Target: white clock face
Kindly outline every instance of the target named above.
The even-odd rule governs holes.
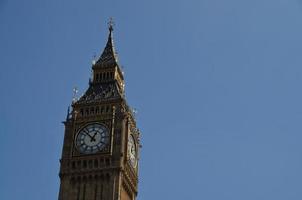
[[[91,154],[96,153],[103,150],[108,144],[109,142],[109,132],[107,128],[103,125],[98,123],[93,123],[95,124],[90,124],[81,129],[77,135],[76,140],[76,146],[78,150],[82,153],[87,154]]]
[[[137,154],[136,145],[133,135],[130,135],[129,139],[128,140],[128,153],[130,162],[133,167],[136,167],[137,161]]]

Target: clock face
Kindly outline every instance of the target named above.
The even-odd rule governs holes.
[[[137,153],[135,141],[133,135],[130,135],[128,142],[128,154],[130,162],[133,167],[136,167],[137,161]]]
[[[93,123],[95,124],[91,124],[87,125],[78,132],[76,139],[76,147],[79,151],[80,152],[84,154],[91,154],[96,153],[103,150],[108,144],[109,142],[109,134],[108,127],[107,129],[104,125],[97,123]]]

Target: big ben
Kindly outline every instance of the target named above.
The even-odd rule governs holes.
[[[140,133],[137,128],[135,118],[132,109],[129,107],[125,98],[125,89],[124,76],[118,61],[114,46],[113,37],[113,24],[109,22],[109,33],[107,43],[99,59],[94,62],[92,66],[93,75],[89,81],[89,86],[85,93],[79,98],[74,100],[72,104],[72,110],[68,112],[67,118],[64,123],[65,127],[64,139],[60,164],[60,183],[59,200],[135,200],[137,195],[138,183],[138,156],[140,144],[139,138]]]

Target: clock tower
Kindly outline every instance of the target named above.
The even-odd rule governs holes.
[[[125,98],[125,92],[124,75],[119,65],[113,42],[113,28],[112,23],[109,23],[109,34],[107,43],[103,52],[99,58],[92,66],[93,74],[89,82],[89,86],[84,95],[78,99],[74,99],[72,105],[72,110],[68,112],[67,117],[64,123],[65,127],[64,141],[60,163],[60,183],[59,200],[135,200],[137,195],[138,177],[138,153],[140,146],[139,135],[132,109],[128,105]]]

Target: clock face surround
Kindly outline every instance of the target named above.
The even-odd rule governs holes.
[[[77,150],[81,153],[86,154],[93,154],[102,151],[109,143],[109,131],[107,127],[102,124],[98,123],[91,123],[82,128],[77,134],[75,142]]]
[[[135,140],[132,134],[130,134],[128,141],[128,155],[131,165],[135,168],[137,164],[137,152]]]

